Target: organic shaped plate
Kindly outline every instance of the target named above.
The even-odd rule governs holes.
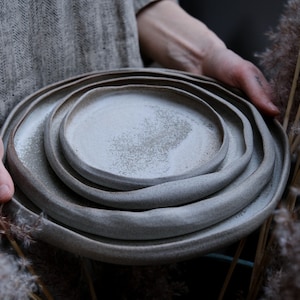
[[[154,186],[144,189],[126,192],[111,192],[103,189],[103,186],[96,186],[82,177],[70,167],[62,153],[58,137],[62,122],[66,114],[82,94],[89,90],[99,86],[99,83],[88,85],[81,89],[76,90],[65,98],[55,107],[45,123],[45,151],[52,168],[60,179],[78,194],[85,198],[106,206],[126,210],[131,209],[136,210],[175,206],[188,203],[202,198],[209,195],[226,186],[245,170],[253,152],[253,135],[251,126],[246,118],[237,110],[233,111],[228,107],[229,103],[210,99],[217,108],[222,111],[223,118],[230,127],[229,142],[230,151],[227,151],[226,156],[223,162],[223,167],[215,172],[209,172],[203,176],[195,176],[192,180],[176,181],[176,185],[169,183]],[[107,85],[126,85],[127,89],[134,79],[134,87],[137,88],[137,82],[145,82],[155,88],[156,84],[167,85],[170,90],[173,85],[180,86],[180,82],[173,80],[158,78],[144,77],[135,79],[123,78],[119,78],[100,82],[102,88]],[[191,97],[190,93],[185,92],[181,89],[181,93],[186,93],[187,100]],[[192,86],[189,88],[195,93],[200,91]],[[242,143],[237,143],[236,140],[246,141]],[[146,88],[144,84],[139,87]],[[227,146],[227,141],[222,144]],[[185,82],[184,87],[188,88]]]
[[[192,95],[168,87],[140,86],[123,86],[111,88],[95,88],[83,94],[66,116],[60,129],[60,140],[65,157],[71,166],[81,175],[94,183],[119,190],[128,190],[155,185],[165,182],[187,178],[214,171],[223,161],[227,152],[228,144],[228,135],[224,128],[222,120],[210,106]],[[45,129],[49,130],[51,126]]]
[[[273,120],[264,120],[253,106],[238,94],[207,78],[191,76],[185,73],[156,69],[126,69],[87,75],[61,82],[45,88],[24,100],[11,114],[2,128],[2,134],[7,152],[7,163],[16,183],[16,193],[13,199],[6,207],[13,213],[22,213],[29,223],[35,221],[42,210],[49,216],[43,222],[40,231],[36,233],[37,237],[75,253],[104,261],[125,264],[141,264],[162,263],[182,260],[206,253],[236,241],[254,230],[272,213],[283,193],[289,173],[290,160],[286,136],[279,124]],[[202,107],[204,101],[211,109],[214,126],[220,128],[218,124],[221,117],[224,136],[228,135],[228,145],[225,157],[215,170],[202,174],[193,174],[185,179],[177,178],[143,188],[126,191],[108,190],[81,175],[70,166],[59,143],[59,131],[62,130],[62,140],[72,141],[63,129],[63,121],[67,127],[72,128],[71,117],[66,117],[68,113],[77,115],[80,110],[81,96],[94,89],[96,93],[102,93],[101,89],[107,87],[114,88],[127,86],[136,89],[152,86],[156,94],[158,85],[172,93],[178,92]]]

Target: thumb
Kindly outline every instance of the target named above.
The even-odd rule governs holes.
[[[4,165],[2,160],[3,158],[4,152],[4,148],[3,143],[1,137],[0,140],[0,203],[1,203],[9,201],[12,197],[14,193],[14,185],[12,179]]]

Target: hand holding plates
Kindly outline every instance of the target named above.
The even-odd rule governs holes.
[[[48,86],[25,99],[13,111],[2,128],[2,135],[7,151],[7,164],[15,181],[17,191],[9,206],[11,211],[21,213],[32,223],[42,210],[47,216],[37,237],[62,248],[94,259],[123,264],[141,264],[162,263],[186,259],[212,251],[240,239],[255,229],[271,214],[283,193],[289,173],[290,162],[287,139],[280,125],[275,120],[265,120],[253,106],[239,94],[210,79],[163,69],[122,69],[106,72],[87,74]]]

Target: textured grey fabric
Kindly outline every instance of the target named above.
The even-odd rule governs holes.
[[[142,0],[133,0],[135,12],[138,13],[139,11],[140,10],[145,7],[145,4],[147,5],[154,2],[161,1],[159,0],[152,0],[148,1]],[[148,3],[145,3],[146,1]]]
[[[148,0],[78,0],[74,1],[62,0],[45,0],[41,1],[31,0],[22,1],[16,0],[0,0],[1,7],[0,16],[0,127],[12,108],[27,95],[46,85],[75,75],[97,70],[105,70],[123,67],[136,67],[143,66],[139,51],[135,14],[146,5],[154,1]]]

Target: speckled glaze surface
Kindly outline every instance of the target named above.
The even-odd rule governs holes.
[[[16,193],[8,207],[12,213],[22,213],[29,223],[34,221],[42,211],[49,217],[43,221],[41,230],[36,233],[37,237],[69,251],[98,260],[122,264],[151,264],[182,260],[207,253],[236,241],[256,229],[274,210],[284,191],[289,173],[290,163],[288,144],[285,133],[276,121],[263,118],[254,106],[235,92],[208,78],[192,76],[185,73],[161,69],[124,69],[107,72],[87,74],[49,86],[28,97],[14,109],[1,131],[6,149],[6,161],[16,184]]]
[[[221,119],[212,108],[197,98],[181,91],[167,87],[140,85],[132,85],[110,88],[96,88],[83,94],[67,113],[60,127],[60,141],[64,155],[69,163],[79,174],[97,184],[120,190],[139,188],[190,177],[213,171],[223,160],[226,154],[228,146],[228,137]],[[53,136],[51,123],[45,129],[49,131],[48,137]],[[62,106],[71,105],[62,102]],[[56,118],[54,113],[51,122]],[[66,99],[67,102],[74,99]]]

